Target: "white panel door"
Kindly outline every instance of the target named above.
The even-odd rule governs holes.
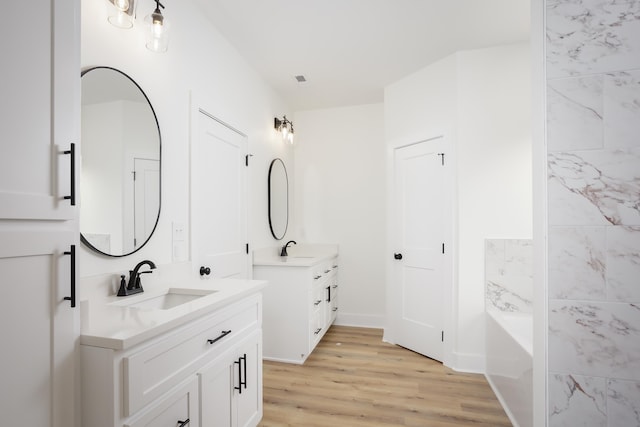
[[[246,165],[247,145],[246,137],[208,115],[200,111],[197,120],[197,128],[192,146],[191,207],[192,226],[191,231],[193,264],[197,271],[202,266],[209,268],[213,277],[226,278],[248,278],[247,229],[247,169]]]
[[[437,360],[443,360],[443,335],[444,315],[443,311],[444,293],[444,249],[446,204],[445,199],[445,169],[443,165],[443,143],[441,138],[427,142],[422,142],[395,150],[395,234],[394,303],[394,326],[397,344]]]
[[[124,235],[134,235],[133,248],[125,248],[125,253],[131,252],[143,245],[152,233],[157,223],[160,203],[160,164],[159,160],[134,158],[134,182],[133,203],[134,233]]]

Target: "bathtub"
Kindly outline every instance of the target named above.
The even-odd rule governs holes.
[[[505,312],[492,309],[486,311],[486,371],[485,376],[508,416],[515,427],[533,427],[533,405],[532,348],[533,320],[531,314]]]

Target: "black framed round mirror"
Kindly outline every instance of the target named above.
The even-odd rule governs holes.
[[[281,159],[277,158],[271,162],[269,169],[268,186],[268,202],[269,222],[271,233],[275,239],[280,240],[285,236],[288,226],[288,176],[284,162]]]
[[[80,232],[82,242],[94,251],[107,256],[118,257],[129,255],[139,250],[148,242],[157,225],[160,213],[161,189],[161,137],[159,125],[155,112],[147,96],[138,84],[124,72],[111,67],[99,66],[82,71],[81,135],[82,141]]]

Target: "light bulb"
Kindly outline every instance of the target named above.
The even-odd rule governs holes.
[[[129,10],[130,4],[129,0],[113,0],[113,3],[115,7],[119,10],[123,12],[125,12]]]

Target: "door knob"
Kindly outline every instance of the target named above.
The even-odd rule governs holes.
[[[394,253],[394,258],[397,260],[401,260],[403,257],[401,253]]]
[[[209,267],[201,266],[199,272],[201,276],[208,275],[211,273],[211,269]]]

